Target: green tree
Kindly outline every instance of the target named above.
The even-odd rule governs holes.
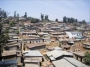
[[[0,22],[0,35],[2,31],[2,24]]]
[[[17,14],[17,23],[19,20],[19,14]]]
[[[35,23],[39,22],[39,19],[35,18],[32,18],[31,21],[31,23]]]
[[[65,22],[67,22],[67,17],[65,15],[63,18],[63,22],[67,23]]]
[[[27,12],[25,12],[24,18],[27,18]]]
[[[86,21],[84,20],[81,21],[82,24],[86,24]]]
[[[14,18],[16,18],[16,11],[14,11]]]
[[[48,19],[48,15],[45,15],[45,21],[46,21],[50,20]]]
[[[15,22],[14,21],[10,21],[9,23],[11,27],[14,26],[15,26]]]
[[[85,64],[90,65],[90,52],[86,52],[84,58],[84,60]]]
[[[16,30],[16,33],[19,34],[19,30]]]
[[[71,18],[67,18],[67,20],[70,24],[71,22]]]
[[[55,21],[58,22],[58,19],[56,17]]]
[[[74,22],[74,18],[72,18],[70,20],[72,24]]]
[[[78,20],[76,19],[73,21],[78,22]]]
[[[9,38],[8,34],[2,31],[2,27],[3,27],[1,22],[3,21],[3,18],[6,18],[8,14],[8,12],[6,12],[0,8],[0,60],[2,60],[2,54],[1,54],[3,50],[4,45],[6,44]]]
[[[44,14],[41,13],[41,19],[43,22],[44,18]]]

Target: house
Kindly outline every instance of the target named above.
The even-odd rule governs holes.
[[[13,51],[9,50],[11,51],[5,51],[7,50],[3,51],[2,56],[2,60],[12,60],[10,59],[14,60],[18,59],[17,58],[16,50],[11,50]]]
[[[33,30],[29,31],[31,30],[28,30],[20,32],[22,36],[23,35],[37,35],[36,30]]]
[[[88,67],[88,66],[77,60],[73,58],[69,57],[64,57],[65,61],[66,60],[76,67]]]
[[[38,35],[44,37],[46,37],[47,35],[47,37],[51,35],[49,33],[39,32]]]
[[[54,51],[50,51],[46,53],[50,60],[50,61],[55,60],[57,60],[61,58],[66,56],[67,57],[73,57],[73,54],[66,51],[58,50],[52,50]]]
[[[46,53],[48,57],[46,58],[49,58],[51,63],[54,67],[88,67],[88,66],[77,60],[73,58],[73,54],[72,53],[60,50],[53,50],[55,51],[51,51]]]
[[[47,46],[43,43],[37,43],[33,44],[26,44],[24,45],[28,48],[26,49],[33,50],[39,50],[45,48]]]
[[[40,37],[32,37],[30,38],[24,38],[23,41],[24,43],[33,44],[40,43],[44,42],[44,39]]]
[[[42,61],[42,57],[43,57],[41,53],[37,50],[27,50],[29,51],[25,51],[23,52],[24,62],[25,67],[39,67]]]
[[[3,60],[5,61],[0,61],[0,67],[17,67],[17,60]]]
[[[55,67],[77,67],[75,66],[74,65],[70,63],[66,60],[62,58],[62,59],[54,61],[52,61],[52,63],[54,66]]]
[[[7,50],[19,50],[19,45],[17,44],[11,44],[13,45],[9,44],[5,46],[4,49]]]
[[[82,32],[70,32],[66,31],[66,33],[69,37],[70,38],[77,38],[78,39],[83,37]]]
[[[87,49],[90,49],[90,42],[86,42],[88,43],[83,43],[83,47]]]

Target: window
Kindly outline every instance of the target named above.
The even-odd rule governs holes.
[[[31,45],[31,40],[30,43]]]

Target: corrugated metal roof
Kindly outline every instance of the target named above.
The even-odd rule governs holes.
[[[17,60],[6,60],[4,61],[0,61],[0,65],[11,64],[17,64]]]
[[[68,57],[64,57],[64,59],[68,60],[67,61],[71,63],[77,67],[88,67],[88,66],[77,60],[73,58]]]
[[[48,57],[53,56],[55,58],[57,58],[63,55],[66,55],[73,56],[73,54],[66,51],[58,50],[52,50],[54,51],[47,52],[47,56],[50,56]]]
[[[51,62],[53,63],[55,67],[76,67],[64,59],[61,59],[59,60]]]
[[[24,56],[37,56],[35,57],[39,56],[42,56],[42,54],[37,50],[27,50],[29,51],[25,51],[23,52]]]
[[[57,58],[63,55],[63,54],[58,52],[57,50],[52,50],[54,51],[47,52],[47,56],[50,56],[48,57],[53,56],[55,58]]]

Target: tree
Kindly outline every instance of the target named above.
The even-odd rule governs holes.
[[[43,22],[44,18],[44,14],[41,13],[41,19]]]
[[[86,24],[86,21],[84,20],[81,21],[82,24]]]
[[[32,18],[31,21],[31,23],[35,23],[39,22],[39,19],[35,18]]]
[[[84,58],[84,60],[85,64],[90,65],[90,52],[86,52]]]
[[[71,18],[71,23],[73,23],[74,22],[74,18]]]
[[[14,11],[14,18],[16,18],[16,11]]]
[[[55,21],[58,22],[58,19],[56,17]]]
[[[17,14],[17,21],[19,21],[19,14]]]
[[[2,32],[2,24],[0,22],[0,36]]]
[[[46,21],[50,20],[48,19],[48,15],[45,15],[45,21]]]
[[[76,19],[73,21],[78,22],[78,20]]]
[[[67,18],[67,20],[70,24],[71,22],[71,18]]]
[[[25,12],[24,18],[27,18],[27,12]]]
[[[67,23],[65,22],[67,22],[67,17],[65,15],[63,18],[63,22]]]
[[[1,54],[3,50],[4,45],[6,44],[9,38],[8,34],[2,31],[2,27],[3,27],[1,22],[5,20],[2,19],[7,17],[9,13],[5,11],[0,8],[0,60],[2,60],[2,54]]]
[[[14,26],[15,26],[15,22],[14,21],[10,21],[9,23],[11,27]]]

